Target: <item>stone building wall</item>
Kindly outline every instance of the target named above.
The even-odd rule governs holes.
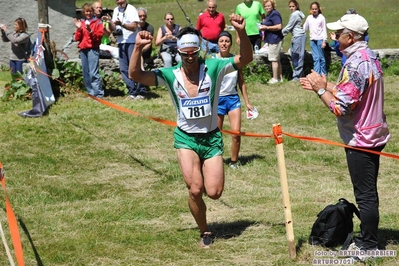
[[[58,49],[62,49],[65,44],[70,40],[75,29],[75,27],[71,19],[76,16],[76,11],[75,0],[48,0],[49,10],[49,24],[52,26],[50,30],[50,40],[55,41]],[[6,24],[8,28],[13,28],[13,24],[16,18],[22,17],[28,22],[28,33],[33,34],[31,38],[33,40],[37,34],[38,16],[38,8],[36,0],[20,0],[16,1],[6,0],[0,0],[0,23]],[[0,40],[0,65],[9,65],[10,43],[5,43]],[[70,47],[68,53],[77,53],[77,43],[73,43]]]

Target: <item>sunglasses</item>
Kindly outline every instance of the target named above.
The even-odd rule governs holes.
[[[339,39],[341,35],[347,35],[350,33],[348,32],[335,32],[335,36],[337,37],[334,37],[338,40]]]
[[[193,57],[198,55],[200,51],[200,48],[197,49],[197,50],[185,52],[180,50],[179,48],[178,50],[179,54],[184,57],[188,57],[191,56]]]
[[[168,18],[165,20],[170,21],[174,20],[174,18]]]
[[[139,17],[148,17],[145,15],[139,15]]]

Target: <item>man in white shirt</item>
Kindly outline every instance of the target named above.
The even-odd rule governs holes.
[[[123,79],[128,89],[131,98],[136,98],[133,94],[135,87],[135,82],[128,77],[128,73],[129,63],[132,52],[134,48],[135,38],[135,32],[137,28],[137,23],[140,21],[137,10],[133,5],[128,4],[126,0],[116,0],[118,6],[114,9],[112,19],[108,22],[110,22],[110,29],[113,33],[114,37],[116,37],[119,50],[119,61],[120,71]]]

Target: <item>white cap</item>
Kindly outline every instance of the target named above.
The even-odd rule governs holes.
[[[367,31],[369,27],[367,21],[361,16],[357,14],[347,14],[343,16],[336,22],[328,23],[327,22],[327,27],[331,30],[340,30],[345,28],[361,34],[365,34]]]

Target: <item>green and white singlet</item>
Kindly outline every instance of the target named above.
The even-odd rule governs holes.
[[[217,115],[219,94],[223,77],[227,74],[237,70],[233,57],[227,60],[223,60],[210,58],[204,61],[200,58],[200,67],[198,93],[196,97],[189,97],[187,90],[185,89],[181,71],[181,63],[171,68],[161,68],[155,71],[157,79],[156,86],[167,86],[177,113],[177,126],[184,131],[188,133],[207,133],[217,128],[218,117]]]

